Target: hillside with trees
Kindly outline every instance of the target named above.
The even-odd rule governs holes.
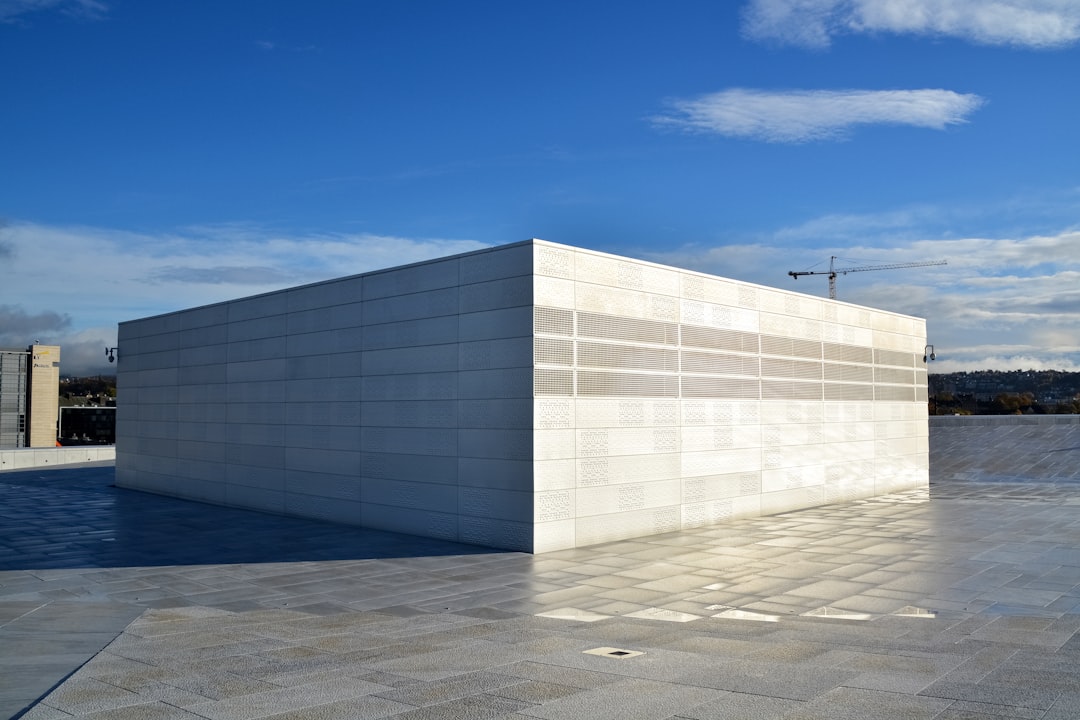
[[[69,406],[90,405],[103,406],[115,405],[116,393],[116,376],[90,376],[88,377],[61,377],[59,384],[59,404],[63,407]]]
[[[932,374],[928,378],[930,411],[932,415],[974,414],[981,415],[1025,414],[1080,414],[1080,373],[1052,370],[980,371]]]

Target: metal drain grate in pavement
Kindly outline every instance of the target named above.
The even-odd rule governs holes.
[[[644,652],[608,647],[602,647],[584,651],[583,654],[590,654],[617,659],[625,659],[640,656],[645,654]]]

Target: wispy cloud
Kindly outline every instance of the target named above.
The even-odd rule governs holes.
[[[0,345],[21,347],[36,339],[62,345],[62,372],[101,372],[107,369],[100,347],[116,344],[116,324],[126,320],[478,249],[486,244],[466,239],[416,238],[360,233],[284,233],[245,223],[190,227],[163,233],[136,233],[97,227],[57,226],[12,221],[4,230],[3,240],[12,250],[5,264],[4,297],[16,299],[20,304],[0,308]],[[57,270],[56,257],[65,258],[64,270]]]
[[[0,0],[0,23],[13,22],[23,16],[42,11],[57,11],[69,16],[84,19],[99,19],[107,13],[108,9],[106,4],[97,0]]]
[[[191,283],[215,285],[266,285],[286,282],[292,277],[281,269],[263,266],[221,266],[200,268],[190,267],[164,266],[156,271],[149,280],[155,284],[166,283]]]
[[[52,334],[69,328],[71,324],[71,317],[66,314],[48,311],[31,314],[21,307],[8,305],[0,305],[0,346],[14,346],[19,347],[25,345],[43,333]]]
[[[14,244],[5,238],[5,229],[8,223],[2,219],[0,219],[0,258],[9,258],[14,256]]]
[[[1080,6],[1073,0],[751,0],[744,10],[743,34],[753,39],[774,41],[811,48],[826,48],[837,35],[889,33],[955,37],[975,44],[1015,46],[1038,49],[1062,47],[1080,41]]]
[[[637,253],[651,260],[817,296],[826,296],[827,283],[823,277],[793,281],[785,273],[818,265],[832,255],[858,259],[858,266],[947,260],[949,265],[844,275],[837,283],[840,300],[926,318],[930,342],[936,345],[938,360],[931,369],[938,372],[978,369],[1080,369],[1080,231],[1068,230],[1053,234],[1003,238],[890,239],[862,244],[821,241],[795,248],[782,241],[716,247],[687,246],[668,253]],[[882,224],[888,229],[890,212]]]
[[[770,91],[736,88],[692,98],[669,101],[670,112],[651,119],[655,125],[690,132],[716,134],[732,137],[780,143],[799,143],[820,140],[843,139],[855,126],[873,124],[904,125],[937,129],[961,123],[984,102],[979,96],[938,89],[901,90],[812,90]]]
[[[835,255],[866,265],[947,260],[948,266],[850,274],[839,279],[840,300],[927,318],[929,334],[939,356],[931,370],[1046,368],[1080,369],[1080,230],[1008,237],[937,237],[917,232],[922,220],[949,212],[928,207],[890,211],[877,216],[828,216],[763,235],[756,241],[713,246],[690,245],[667,252],[619,250],[658,262],[818,296],[827,294],[825,278],[790,279],[786,271],[807,269]],[[8,225],[3,236],[14,252],[5,262],[5,303],[0,310],[0,345],[19,347],[38,339],[63,345],[63,372],[108,372],[101,348],[115,345],[116,322],[481,248],[483,243],[460,239],[421,239],[375,234],[281,233],[247,223],[191,227],[165,233],[132,233],[105,228],[63,227],[14,222]],[[58,272],[55,257],[64,257],[70,272]],[[839,227],[849,234],[839,239],[829,233]]]
[[[283,45],[274,41],[264,40],[259,40],[255,42],[256,47],[268,52],[276,51],[293,52],[313,52],[318,50],[318,46],[314,45]]]

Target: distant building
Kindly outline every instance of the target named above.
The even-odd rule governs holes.
[[[123,323],[119,328],[117,485],[197,500],[518,550],[543,552],[683,529],[928,486],[926,335],[925,320],[606,254],[534,240]]]
[[[115,429],[116,407],[82,406],[60,407],[59,433],[58,438],[61,445],[108,445],[115,444]]]
[[[35,344],[25,350],[0,349],[0,448],[55,447],[57,439],[58,417],[58,395],[60,367],[60,347]]]

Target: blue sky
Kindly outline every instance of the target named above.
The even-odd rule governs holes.
[[[825,277],[790,279],[788,270],[823,269],[834,254],[847,266],[946,260],[947,266],[849,274],[838,278],[839,299],[925,317],[939,357],[932,370],[1047,368],[1080,370],[1080,3],[1075,0],[714,0],[519,3],[502,1],[138,2],[131,0],[0,0],[0,346],[20,346],[37,339],[64,345],[64,373],[107,372],[102,353],[123,320],[534,237],[825,296]]]

